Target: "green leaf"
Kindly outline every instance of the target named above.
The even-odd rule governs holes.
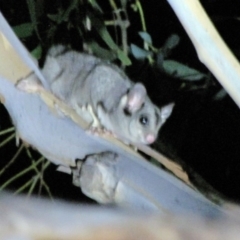
[[[131,60],[128,57],[116,44],[113,40],[111,36],[104,25],[100,24],[96,25],[94,21],[93,25],[96,29],[98,33],[106,44],[107,44],[110,49],[116,52],[117,52],[118,59],[125,65],[127,66],[131,64]],[[92,19],[95,21],[96,21],[96,19]]]
[[[136,3],[132,3],[130,6],[134,12],[137,12],[138,11],[138,7]]]
[[[101,37],[108,46],[113,50],[119,49],[118,48],[118,47],[113,40],[111,36],[105,27],[100,27],[102,28],[97,30],[99,30],[98,32]]]
[[[61,24],[63,22],[67,22],[69,18],[69,16],[72,10],[76,9],[78,5],[78,0],[72,0],[71,4],[68,6],[66,10],[60,9],[57,14],[49,14],[47,15],[49,19],[58,24]]]
[[[35,49],[31,51],[31,55],[35,57],[33,58],[39,59],[40,59],[40,58],[42,55],[42,48],[39,44]]]
[[[94,15],[89,13],[88,17],[89,17],[92,23],[92,25],[102,39],[105,43],[113,52],[117,54],[118,59],[125,65],[130,65],[131,63],[130,59],[128,57],[114,41],[108,31],[102,20],[97,17]]]
[[[92,42],[94,41],[88,43],[88,47],[93,51],[94,55],[96,55],[96,56],[106,60],[112,61],[116,59],[117,58],[117,54],[110,50],[108,50],[102,47],[96,42]]]
[[[33,33],[34,28],[32,23],[24,23],[13,27],[13,29],[16,35],[20,38],[25,38],[30,37]]]
[[[66,21],[69,19],[69,15],[71,12],[73,10],[77,8],[79,1],[77,0],[72,0],[71,4],[70,4],[66,10],[66,12],[65,10],[62,16],[61,21],[61,22]]]
[[[116,45],[108,31],[107,31],[105,27],[103,28],[99,31],[99,33],[100,35],[105,42],[112,50],[117,52],[118,59],[126,66],[131,65],[131,61],[128,57],[118,46],[119,45]]]
[[[180,40],[180,37],[178,35],[174,34],[172,34],[166,41],[164,45],[164,48],[172,49],[178,45]]]
[[[59,19],[59,14],[47,14],[47,17],[54,22],[58,23]]]
[[[152,39],[150,35],[146,32],[142,32],[144,31],[138,33],[143,40],[149,44],[152,45]]]
[[[128,66],[132,64],[130,59],[128,57],[123,51],[119,49],[117,52],[118,54],[118,59],[126,66]]]
[[[217,101],[221,100],[228,95],[227,94],[227,93],[223,87],[222,89],[215,94],[213,98],[213,100]]]
[[[163,63],[163,67],[164,69],[168,74],[181,79],[191,81],[197,81],[202,79],[207,76],[206,75],[196,70],[178,62],[173,60],[165,60]]]
[[[147,58],[150,54],[151,56],[151,52],[145,50],[141,48],[140,48],[134,44],[131,44],[130,47],[130,49],[132,53],[135,58],[140,60],[143,59]]]
[[[33,27],[34,28],[37,35],[40,40],[40,36],[38,32],[37,23],[38,25],[37,18],[38,20],[37,13],[37,8],[36,1],[34,0],[27,0],[27,3],[30,16]]]
[[[88,0],[88,1],[92,6],[92,7],[102,13],[103,12],[101,8],[95,0]]]

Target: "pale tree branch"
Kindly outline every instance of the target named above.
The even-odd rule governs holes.
[[[232,98],[239,107],[240,105],[240,67],[239,63],[235,57],[229,49],[217,31],[198,0],[183,0],[179,1],[175,0],[167,0],[175,12],[195,47],[200,61],[204,63],[222,85]]]

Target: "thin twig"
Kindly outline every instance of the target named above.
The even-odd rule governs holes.
[[[20,177],[34,169],[34,167],[35,167],[40,163],[43,161],[44,157],[41,157],[39,160],[27,168],[15,175],[4,183],[0,188],[0,192],[1,191],[14,181]]]
[[[9,142],[15,137],[15,133],[11,135],[0,143],[0,149],[2,147]]]
[[[28,150],[30,149],[26,149],[27,154],[33,165],[33,167],[35,171],[37,174],[38,175],[42,175],[42,171],[41,173],[36,166],[34,164],[35,161],[32,156],[30,151]],[[49,195],[49,196],[52,200],[52,195],[49,188],[47,184],[44,180],[43,177],[42,178],[41,182],[45,189]],[[47,161],[43,168],[44,171],[50,164],[50,163],[51,162]]]
[[[117,20],[114,21],[115,25],[117,25],[119,26],[121,30],[122,48],[123,51],[127,56],[128,52],[128,48],[127,33],[127,29],[129,26],[130,25],[129,20],[122,20],[120,12],[123,11],[126,13],[126,9],[118,9],[116,4],[114,0],[109,0],[110,4],[116,15],[117,16]]]
[[[15,129],[16,128],[12,127],[1,131],[0,133],[0,137],[1,136],[10,132],[14,131]]]
[[[32,184],[33,186],[33,184],[37,179],[34,177],[28,181],[19,188],[14,192],[14,195],[16,195],[20,193],[30,185]]]
[[[136,0],[136,5],[139,12],[140,17],[142,26],[142,31],[147,32],[147,30],[144,14],[142,6],[139,0]],[[150,46],[151,47],[148,42],[147,43],[144,39],[144,49],[147,51],[149,51]],[[154,61],[150,55],[147,57],[150,64],[152,64]]]

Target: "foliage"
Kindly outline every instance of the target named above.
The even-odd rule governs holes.
[[[151,65],[157,65],[159,69],[174,77],[185,80],[194,81],[202,80],[208,76],[190,67],[171,59],[167,59],[175,47],[179,44],[180,38],[176,34],[172,34],[161,48],[155,48],[151,35],[147,31],[143,8],[140,1],[136,0],[132,3],[125,1],[109,0],[109,6],[112,12],[112,19],[107,21],[105,11],[106,5],[101,5],[102,3],[95,0],[84,1],[74,0],[70,1],[68,5],[60,6],[50,10],[54,13],[45,13],[44,9],[46,8],[47,2],[43,2],[31,0],[27,0],[27,4],[30,17],[30,22],[21,23],[13,28],[16,34],[22,39],[31,38],[34,34],[37,35],[39,41],[36,46],[32,51],[33,56],[39,59],[47,42],[52,41],[50,44],[54,43],[54,39],[59,29],[64,25],[66,31],[74,30],[77,34],[78,43],[82,42],[82,49],[88,52],[111,61],[120,60],[122,66],[127,66],[131,65],[131,56],[139,60],[143,60],[147,59]],[[128,17],[130,10],[138,13],[142,28],[138,33],[143,42],[143,49],[134,43],[128,43],[128,34],[127,30],[130,25],[130,21]],[[44,19],[44,32],[42,31],[41,20]],[[36,14],[38,12],[42,12],[42,15]],[[70,41],[66,44],[72,44]],[[116,31],[118,27],[120,31]],[[46,24],[48,27],[46,31]]]

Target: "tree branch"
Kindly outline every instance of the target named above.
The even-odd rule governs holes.
[[[240,67],[239,63],[235,57],[226,45],[220,36],[198,0],[180,0],[182,1],[174,0],[167,0],[175,12],[195,47],[199,58],[209,69],[229,94],[238,106],[240,107]]]

